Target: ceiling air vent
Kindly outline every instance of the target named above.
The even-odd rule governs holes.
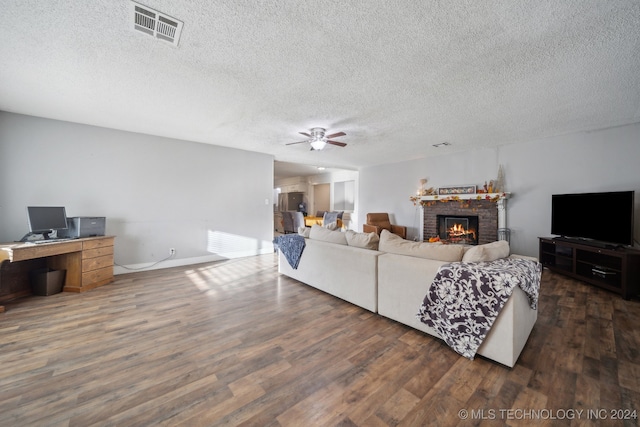
[[[134,2],[131,3],[133,14],[133,28],[136,30],[170,43],[177,46],[183,25],[183,22],[157,11]]]

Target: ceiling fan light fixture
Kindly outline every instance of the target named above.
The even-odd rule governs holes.
[[[322,138],[318,139],[315,139],[310,143],[311,147],[315,150],[322,150],[326,145],[326,141]]]
[[[307,140],[289,143],[285,145],[291,145],[305,143],[309,143],[311,147],[311,150],[322,150],[328,144],[329,144],[341,147],[344,147],[348,144],[338,141],[332,140],[333,138],[347,135],[343,132],[339,132],[329,135],[325,135],[325,128],[311,128],[309,133],[305,132],[299,132],[299,134],[303,135],[308,138]]]

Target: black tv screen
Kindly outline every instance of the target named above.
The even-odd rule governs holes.
[[[633,242],[634,210],[634,191],[628,191],[615,192],[567,194],[552,195],[552,205],[551,234],[566,237],[601,241],[601,242],[632,246]]]

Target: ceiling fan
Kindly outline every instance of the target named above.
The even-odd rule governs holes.
[[[331,138],[338,137],[347,135],[343,132],[340,132],[329,135],[325,135],[326,129],[317,127],[315,128],[311,128],[309,133],[303,132],[298,132],[301,134],[308,137],[309,139],[302,141],[295,142],[286,144],[287,145],[292,145],[302,143],[309,142],[311,146],[311,150],[321,150],[328,144],[334,145],[342,147],[346,146],[347,144],[342,142],[336,141],[331,140]]]

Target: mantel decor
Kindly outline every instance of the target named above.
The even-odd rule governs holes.
[[[472,194],[476,194],[476,185],[465,185],[463,186],[456,186],[442,187],[438,188],[438,195],[455,195]]]
[[[488,200],[492,202],[497,202],[510,197],[511,193],[502,192],[504,193],[486,193],[464,194],[449,195],[441,196],[443,195],[409,196],[415,207],[418,203],[422,206],[430,206],[437,202],[460,202],[462,205],[471,200]]]

